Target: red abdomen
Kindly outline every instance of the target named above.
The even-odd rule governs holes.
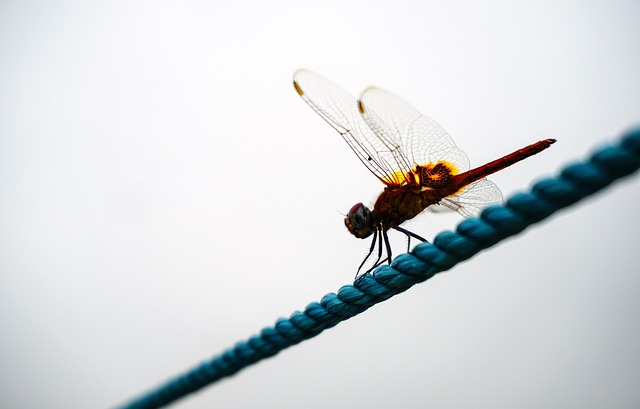
[[[532,144],[503,157],[476,168],[454,176],[452,182],[452,183],[461,188],[469,184],[514,164],[538,153],[551,146],[557,140],[553,139],[546,139]]]

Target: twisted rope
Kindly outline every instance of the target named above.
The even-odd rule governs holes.
[[[414,248],[411,254],[403,254],[395,258],[391,266],[381,266],[371,274],[367,273],[355,280],[353,285],[345,285],[335,293],[326,294],[319,302],[312,302],[302,312],[296,311],[287,319],[281,318],[271,327],[266,327],[258,334],[238,343],[233,347],[123,406],[122,409],[142,409],[159,408],[203,387],[231,375],[256,362],[274,355],[286,348],[313,337],[345,320],[363,312],[372,306],[406,290],[417,283],[424,281],[508,237],[517,234],[529,226],[570,205],[604,188],[616,180],[632,173],[640,167],[640,127],[627,133],[618,143],[600,148],[585,162],[579,162],[566,166],[557,178],[548,178],[535,183],[529,193],[520,193],[513,196],[503,205],[486,208],[479,218],[466,219],[458,225],[456,231],[446,231],[437,235],[433,243],[424,243]]]

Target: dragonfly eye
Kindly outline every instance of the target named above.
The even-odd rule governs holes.
[[[371,210],[366,207],[362,203],[358,203],[350,209],[345,220],[345,225],[352,234],[359,238],[365,238],[369,236],[373,233],[373,224],[371,214]]]

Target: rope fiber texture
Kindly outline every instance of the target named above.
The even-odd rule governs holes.
[[[487,207],[479,217],[464,220],[457,227],[456,231],[445,231],[436,236],[433,243],[424,243],[415,247],[411,254],[403,254],[394,259],[391,266],[381,266],[372,273],[365,274],[356,279],[352,285],[345,285],[336,292],[325,295],[320,302],[311,302],[302,312],[296,311],[288,319],[282,318],[277,320],[274,326],[264,328],[257,334],[190,370],[168,381],[164,384],[124,405],[120,409],[148,409],[162,407],[223,378],[230,376],[256,362],[274,355],[285,349],[302,341],[313,337],[347,319],[359,314],[376,304],[388,299],[433,276],[448,269],[506,238],[522,231],[529,226],[570,205],[604,188],[616,180],[632,173],[640,167],[640,126],[628,132],[616,143],[602,147],[595,151],[588,160],[571,164],[565,167],[557,177],[544,179],[534,184],[530,192],[514,194],[504,205]]]

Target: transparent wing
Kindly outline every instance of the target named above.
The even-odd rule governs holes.
[[[467,186],[457,194],[443,199],[439,205],[429,207],[428,210],[437,211],[441,210],[443,206],[452,210],[456,211],[465,217],[470,217],[477,216],[483,208],[489,205],[502,203],[502,194],[498,187],[492,182],[485,178],[472,183]]]
[[[400,98],[379,88],[369,87],[363,91],[358,101],[336,84],[318,75],[306,70],[299,70],[294,75],[294,87],[303,100],[339,133],[366,167],[386,185],[400,185],[406,182],[405,175],[415,170],[415,165],[433,164],[444,161],[450,165],[455,175],[469,170],[469,162],[466,154],[458,148],[447,132],[431,119],[421,114],[412,106]],[[431,211],[454,210],[466,217],[477,215],[484,206],[502,202],[502,194],[494,183],[485,178],[468,185],[459,192],[442,200],[440,204],[428,207]]]
[[[329,80],[307,70],[301,69],[294,74],[294,87],[303,100],[339,133],[365,166],[386,185],[401,185],[405,180],[397,173],[406,169],[397,161],[398,153],[393,151],[398,147],[389,144],[387,139],[380,138],[367,124],[359,114],[357,101],[343,89]]]
[[[469,170],[469,162],[465,153],[458,148],[447,132],[431,119],[421,114],[412,106],[402,99],[384,90],[370,86],[362,92],[359,102],[360,113],[363,119],[372,131],[388,146],[396,147],[392,152],[396,162],[402,164],[402,169],[411,171],[416,164],[422,165],[444,161],[453,164],[457,174]]]

